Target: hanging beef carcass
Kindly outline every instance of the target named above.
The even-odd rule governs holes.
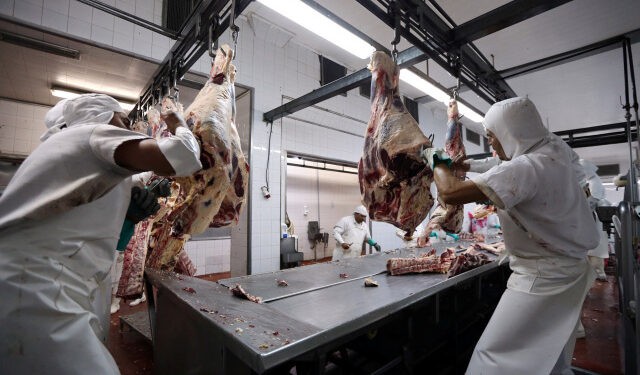
[[[160,269],[173,269],[185,242],[194,234],[200,233],[211,225],[219,212],[224,201],[229,202],[233,209],[220,212],[220,219],[215,221],[215,226],[225,226],[235,224],[245,202],[248,179],[248,165],[240,148],[240,141],[235,125],[235,93],[234,84],[236,69],[232,63],[233,51],[225,44],[217,52],[209,79],[193,102],[185,112],[185,119],[200,144],[203,169],[191,176],[174,178],[179,186],[179,197],[160,225],[155,225],[152,231],[149,246],[153,250],[147,260],[147,266]]]
[[[441,229],[450,233],[460,233],[464,217],[464,205],[452,205],[443,203],[439,199],[426,228],[427,232],[434,229]],[[455,100],[451,100],[448,107],[448,120],[446,137],[445,142],[445,150],[449,156],[454,161],[461,161],[466,159],[466,155],[462,135],[462,125],[459,118],[457,103]],[[452,167],[452,173],[463,181],[467,173],[463,170],[455,167],[455,162]]]
[[[372,55],[369,67],[372,71],[371,92],[371,115],[367,128],[363,155],[359,163],[359,180],[362,203],[366,206],[372,220],[387,222],[410,233],[425,219],[433,204],[433,199],[430,193],[430,185],[433,180],[433,171],[424,161],[420,154],[423,148],[431,147],[431,142],[421,131],[417,123],[407,111],[399,95],[398,86],[399,71],[396,65],[386,53],[378,51]]]

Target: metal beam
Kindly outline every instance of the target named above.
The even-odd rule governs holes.
[[[353,73],[334,81],[319,88],[270,111],[264,113],[263,118],[265,122],[271,122],[323,101],[337,95],[358,87],[371,79],[371,73],[369,69],[364,68]],[[400,68],[413,65],[427,58],[417,47],[412,47],[399,53],[397,62]]]
[[[455,45],[465,44],[483,37],[528,19],[571,1],[572,0],[514,0],[508,3],[469,21],[449,31],[449,35],[448,39]]]
[[[499,75],[483,55],[477,50],[467,45],[453,46],[448,33],[453,29],[444,21],[425,3],[421,0],[397,0],[393,3],[383,0],[355,0],[363,6],[391,28],[396,28],[396,19],[392,14],[395,8],[392,4],[397,4],[402,15],[401,24],[398,28],[402,37],[415,46],[419,47],[431,59],[453,76],[459,76],[462,85],[469,87],[481,98],[491,104],[499,100],[516,96],[515,92]],[[460,65],[456,66],[456,57],[460,57]]]
[[[610,38],[561,53],[502,70],[498,72],[503,78],[508,79],[521,75],[571,62],[598,54],[604,53],[620,47],[622,42],[625,38],[629,38],[632,43],[640,42],[640,28],[635,30]]]

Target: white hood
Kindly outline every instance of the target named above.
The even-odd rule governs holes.
[[[114,112],[124,112],[118,102],[108,95],[91,93],[93,94],[84,94],[72,99],[64,99],[57,103],[45,116],[45,124],[48,129],[41,137],[41,141],[44,141],[54,134],[66,128],[84,124],[107,124],[113,118]]]
[[[549,132],[545,127],[535,106],[528,98],[520,97],[505,100],[494,104],[486,114],[483,122],[484,128],[494,133],[503,148],[506,155],[510,160],[528,152],[535,146],[549,136]]]

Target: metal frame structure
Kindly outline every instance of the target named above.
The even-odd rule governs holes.
[[[216,41],[231,24],[230,19],[233,14],[234,21],[253,0],[202,0],[190,15],[178,34],[178,39],[160,65],[153,74],[139,100],[129,115],[133,120],[142,110],[160,100],[161,96],[177,83],[179,83],[181,79],[205,52],[211,48],[211,41]],[[231,11],[231,4],[235,4],[235,10]]]
[[[434,1],[430,1],[431,7],[421,0],[356,0],[364,7],[413,45],[414,46],[398,54],[399,66],[406,67],[427,59],[431,59],[452,75],[459,78],[460,84],[474,91],[478,96],[491,103],[516,95],[487,59],[471,42],[481,37],[532,17],[570,1],[566,0],[545,1],[541,0],[515,0],[488,13],[458,26],[451,19]],[[265,122],[270,122],[352,89],[366,82],[370,77],[370,71],[362,69],[324,86],[265,113],[263,117]],[[365,36],[340,18],[310,0],[304,1],[347,29],[380,49],[380,44]],[[406,58],[409,53],[413,58]],[[448,90],[439,85],[444,91]],[[423,78],[429,79],[423,74]]]

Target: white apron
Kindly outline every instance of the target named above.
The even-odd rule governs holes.
[[[507,289],[504,293],[473,353],[466,374],[499,375],[521,375],[572,374],[570,366],[575,338],[573,334],[579,318],[585,295],[595,279],[595,275],[586,258],[581,259],[564,256],[556,256],[541,248],[530,248],[523,252],[521,248],[509,254],[510,266],[513,272],[507,283]],[[530,243],[524,232],[514,230],[515,223],[501,210],[500,221],[505,229],[521,237],[517,243]]]

